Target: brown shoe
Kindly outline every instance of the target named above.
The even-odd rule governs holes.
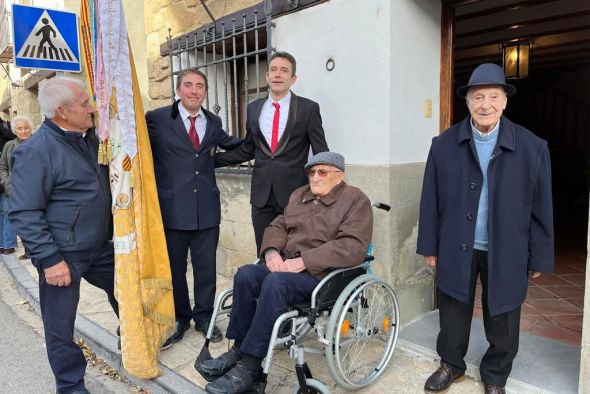
[[[3,252],[3,254],[4,254],[8,255],[13,253],[15,252],[15,248],[5,248]]]
[[[440,366],[427,380],[424,387],[424,392],[434,394],[444,393],[447,391],[452,383],[462,381],[464,378],[464,373],[459,373],[452,370],[448,364],[441,362]]]
[[[506,394],[506,392],[505,387],[498,386],[490,384],[485,384],[484,382],[484,389],[486,394]]]

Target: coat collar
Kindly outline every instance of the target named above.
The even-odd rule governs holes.
[[[171,109],[171,114],[172,122],[169,124],[174,133],[186,144],[192,148],[192,143],[189,138],[183,120],[180,116],[180,112],[178,106],[180,100],[177,100],[172,104]],[[212,115],[207,109],[201,108],[204,115],[207,119],[207,125],[204,138],[200,145],[200,151],[204,148],[208,141],[211,137],[211,132],[213,125],[212,119]]]
[[[267,156],[271,157],[280,154],[285,148],[292,134],[297,117],[298,97],[295,93],[291,91],[291,97],[287,122],[283,133],[278,142],[277,148],[273,154],[260,128],[259,118],[265,103],[268,99],[268,95],[266,98],[262,98],[256,102],[257,107],[255,108],[254,115],[255,115],[254,126],[255,131],[259,134],[259,139],[261,142],[260,147]]]
[[[308,186],[303,196],[302,203],[308,203],[312,201],[317,200],[321,201],[324,205],[328,206],[332,204],[337,201],[339,197],[347,186],[345,182],[343,181],[334,187],[327,195],[320,197],[315,196],[311,191],[310,187]]]
[[[497,147],[506,149],[511,151],[515,151],[515,139],[516,137],[513,123],[509,119],[504,116],[502,116],[500,120],[500,124]],[[472,141],[471,120],[471,116],[467,116],[459,125],[458,134],[458,143],[460,144],[467,140]]]

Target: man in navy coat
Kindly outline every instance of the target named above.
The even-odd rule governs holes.
[[[240,144],[240,139],[230,136],[222,130],[221,119],[201,106],[207,94],[208,86],[206,76],[196,69],[186,69],[177,76],[176,92],[180,99],[170,106],[163,107],[147,113],[146,118],[154,162],[155,174],[171,269],[176,319],[175,333],[164,344],[162,349],[168,348],[174,343],[180,341],[193,320],[197,331],[206,333],[213,308],[216,286],[216,252],[219,236],[220,212],[220,199],[214,171],[215,153],[218,146],[228,150]],[[193,270],[195,306],[191,308],[186,277],[187,269],[187,253],[190,249]],[[211,338],[214,343],[223,338],[221,332],[216,326]]]
[[[521,303],[525,300],[529,276],[536,277],[554,270],[554,251],[550,160],[547,143],[528,130],[502,116],[509,97],[516,93],[516,87],[506,83],[502,69],[494,64],[482,64],[475,69],[467,85],[458,89],[459,96],[465,98],[471,115],[433,139],[426,166],[421,201],[417,253],[425,256],[426,263],[436,271],[440,324],[437,347],[442,364],[425,382],[425,391],[429,393],[445,392],[453,382],[462,380],[466,367],[464,359],[468,346],[477,277],[481,280],[484,328],[490,345],[480,364],[480,374],[486,393],[505,393],[505,385],[518,350]]]

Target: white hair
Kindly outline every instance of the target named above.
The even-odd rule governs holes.
[[[83,81],[74,78],[62,76],[58,76],[47,80],[40,88],[38,94],[38,99],[41,111],[42,114],[48,119],[52,119],[55,117],[57,108],[63,105],[67,105],[72,103],[76,100],[72,87],[77,86],[84,90],[87,89]]]
[[[27,122],[30,128],[32,128],[32,122],[30,118],[26,116],[22,115],[18,115],[11,119],[10,123],[11,125],[12,130],[14,130],[16,127],[16,123],[19,122]]]

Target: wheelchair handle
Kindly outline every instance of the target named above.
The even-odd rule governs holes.
[[[371,205],[376,208],[379,209],[385,210],[386,211],[390,211],[391,208],[390,205],[380,202],[372,202]]]

